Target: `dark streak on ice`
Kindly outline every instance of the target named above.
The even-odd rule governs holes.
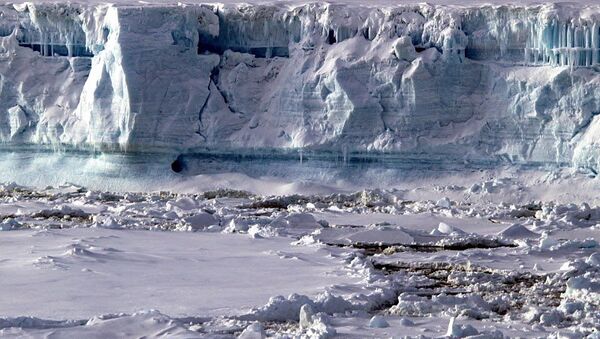
[[[172,162],[171,167],[172,171],[176,173],[180,173],[181,172],[185,169],[185,165],[182,159],[181,160],[181,156],[178,156],[176,160]]]

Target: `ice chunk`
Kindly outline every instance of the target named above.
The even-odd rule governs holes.
[[[241,217],[233,217],[227,224],[223,231],[226,233],[243,232],[244,232],[248,231],[250,227],[251,221],[243,218]]]
[[[189,227],[190,230],[194,231],[202,229],[209,226],[214,225],[219,223],[217,218],[211,214],[205,212],[201,212],[193,215],[189,217],[184,218],[184,220]]]
[[[0,231],[6,231],[17,230],[21,228],[23,226],[19,222],[12,218],[5,218],[0,224]]]
[[[436,231],[437,231],[437,234],[452,235],[464,235],[467,233],[457,227],[451,226],[443,222],[440,222]]]
[[[439,208],[444,208],[448,209],[451,208],[451,201],[446,197],[444,197],[436,202],[436,206],[441,207]]]
[[[115,218],[111,217],[106,217],[102,222],[101,227],[112,229],[117,229],[122,228],[122,226]]]
[[[404,317],[400,319],[400,324],[403,326],[408,327],[413,326],[415,325],[413,321],[407,318],[404,318]]]
[[[524,226],[520,224],[513,224],[502,231],[497,235],[500,237],[510,239],[520,239],[533,238],[537,238],[541,235],[531,231]]]
[[[27,126],[27,117],[24,111],[21,106],[13,106],[8,111],[8,115],[10,127],[10,138],[13,139],[19,134],[25,130]]]
[[[301,306],[299,314],[299,323],[301,328],[308,328],[312,325],[314,312],[312,308],[309,304],[305,304]]]
[[[315,217],[310,213],[301,213],[295,212],[288,215],[284,215],[277,218],[271,222],[271,226],[276,227],[302,228],[312,229],[321,227],[320,223],[318,223]]]
[[[539,245],[538,245],[541,250],[548,250],[553,249],[551,248],[559,243],[555,240],[556,239],[550,238],[548,234],[544,232],[541,237],[539,241]]]
[[[413,45],[411,37],[404,36],[397,39],[393,46],[394,50],[394,55],[400,60],[408,61],[411,62],[418,56]]]
[[[177,208],[180,210],[185,211],[189,211],[194,209],[198,207],[198,205],[197,201],[189,197],[181,197],[174,201],[171,201],[167,202],[167,208],[170,209]]]
[[[452,317],[449,322],[447,331],[446,336],[453,338],[460,338],[472,336],[479,334],[479,333],[475,328],[470,325],[460,325],[456,322],[456,318]]]
[[[238,336],[238,339],[262,339],[266,338],[266,334],[263,327],[260,323],[256,322],[246,327],[242,333]]]
[[[563,316],[561,312],[557,310],[552,310],[552,311],[544,313],[540,316],[540,323],[544,325],[545,326],[555,326],[559,324],[563,321]]]
[[[390,326],[388,322],[382,316],[376,315],[371,318],[369,322],[369,327],[376,328],[386,328]]]
[[[597,252],[592,254],[586,259],[586,263],[593,266],[600,267],[600,253]]]

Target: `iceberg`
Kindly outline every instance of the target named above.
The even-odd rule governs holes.
[[[420,159],[444,159],[461,163],[497,163],[583,167],[596,172],[600,166],[600,122],[596,117],[600,112],[600,6],[592,3],[504,4],[395,4],[360,6],[349,1],[329,3],[209,3],[149,4],[118,2],[114,4],[29,2],[1,5],[0,34],[0,139],[7,147],[29,145],[45,148],[125,152],[163,152],[174,156],[206,150],[237,152],[304,150],[316,152],[394,154]]]

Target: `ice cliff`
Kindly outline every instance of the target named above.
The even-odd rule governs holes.
[[[200,149],[306,149],[336,151],[372,151],[466,161],[504,161],[512,163],[569,165],[596,170],[600,168],[600,24],[600,6],[579,4],[452,6],[422,4],[372,7],[325,3],[254,5],[231,4],[173,5],[114,5],[25,3],[0,7],[0,140],[9,145],[27,144],[123,151],[193,152]]]

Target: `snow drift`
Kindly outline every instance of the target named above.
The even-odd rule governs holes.
[[[498,162],[565,165],[597,169],[600,164],[600,122],[596,117],[600,111],[600,6],[575,4],[515,5],[462,7],[424,4],[371,7],[327,3],[252,5],[228,4],[176,5],[24,4],[1,6],[0,37],[0,139],[11,146],[28,144],[119,151],[166,151],[175,154],[205,150],[307,149],[340,152],[381,152],[471,162]]]

